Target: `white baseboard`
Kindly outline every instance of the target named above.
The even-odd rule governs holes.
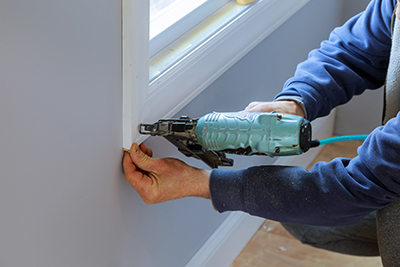
[[[186,267],[190,267],[221,266],[221,267],[230,265],[245,246],[264,221],[262,218],[251,216],[242,212],[232,212],[227,218],[187,264]]]
[[[232,212],[186,265],[186,267],[222,267],[229,266],[261,226],[265,220],[262,218],[252,216],[242,212]],[[314,139],[320,139],[332,136],[336,113],[334,110],[329,117],[318,119],[312,123]],[[290,157],[282,157],[277,159],[274,164],[279,165],[293,165],[307,167],[313,161],[322,148],[315,148],[300,156]]]

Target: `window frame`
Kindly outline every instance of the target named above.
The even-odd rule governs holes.
[[[138,134],[138,124],[143,123],[153,123],[159,119],[173,116],[205,89],[229,68],[306,4],[310,0],[257,0],[232,21],[211,36],[194,50],[182,58],[171,67],[149,83],[149,0],[122,0],[122,15],[123,19],[122,36],[123,123],[123,147],[129,149],[133,142],[141,143],[148,137]]]

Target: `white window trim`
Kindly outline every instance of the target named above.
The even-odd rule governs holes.
[[[145,140],[148,136],[141,136],[138,132],[139,122],[152,123],[161,118],[173,116],[192,100],[235,63],[306,4],[310,0],[258,0],[240,16],[215,34],[194,51],[181,60],[166,72],[155,80],[149,85],[149,35],[148,31],[149,7],[148,1],[142,0],[123,0],[122,5],[123,29],[122,33],[123,103],[123,148],[129,148],[133,141],[139,143]]]
[[[146,0],[122,0],[122,86],[123,92],[122,96],[123,112],[123,147],[129,149],[133,141],[140,142],[137,126],[141,119],[141,115],[142,111],[145,106],[149,87],[148,79],[149,75],[149,25],[148,21],[149,17],[149,2]]]

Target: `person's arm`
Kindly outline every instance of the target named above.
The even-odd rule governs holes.
[[[321,162],[316,164],[310,172],[298,167],[270,166],[253,167],[245,170],[236,171],[222,170],[213,170],[211,174],[210,185],[211,198],[214,206],[219,212],[238,210],[258,216],[283,222],[314,225],[344,225],[354,223],[371,212],[382,208],[389,204],[400,196],[400,115],[383,126],[373,131],[358,151],[359,156],[353,159],[338,158],[328,163]]]
[[[328,163],[321,162],[316,164],[310,172],[298,167],[276,166],[260,166],[238,171],[234,170],[220,170],[216,169],[211,172],[192,167],[176,159],[160,159],[151,157],[151,152],[143,143],[140,148],[134,143],[130,153],[125,153],[124,162],[125,178],[135,189],[147,204],[152,204],[190,196],[202,197],[207,199],[211,197],[214,207],[220,212],[239,210],[258,216],[283,222],[314,225],[344,225],[354,223],[371,212],[383,208],[400,197],[400,134],[400,116],[389,121],[385,126],[380,127],[373,131],[358,151],[359,156],[353,159],[338,158]]]
[[[376,89],[383,85],[385,79],[391,44],[390,23],[396,0],[373,0],[364,12],[352,18],[341,27],[337,28],[332,32],[328,41],[324,41],[319,49],[311,51],[306,61],[298,65],[295,75],[285,83],[283,91],[275,97],[280,98],[287,96],[300,96],[304,101],[309,120],[326,115],[335,107],[349,101],[353,95],[361,94],[366,89]]]
[[[394,152],[400,151],[400,142],[397,137],[400,129],[398,119],[390,122],[383,128],[377,129],[365,142],[359,151],[360,156],[353,160],[338,159],[328,163],[319,163],[310,173],[299,167],[284,167],[272,166],[256,167],[240,171],[214,170],[209,179],[209,173],[189,166],[180,161],[168,159],[156,159],[149,161],[138,154],[126,154],[124,159],[125,177],[139,193],[146,203],[155,203],[192,195],[208,198],[207,192],[208,188],[207,183],[210,178],[210,192],[214,206],[221,212],[228,210],[241,210],[256,215],[272,219],[289,222],[328,225],[339,225],[353,222],[372,211],[383,207],[400,196],[399,183],[395,175],[400,172],[397,162],[400,155]],[[348,47],[354,45],[350,42],[342,42],[338,36],[336,42],[343,44],[344,50],[340,52],[335,48],[329,55],[329,48],[325,50],[326,56],[321,50],[314,52],[327,59],[327,64],[317,61],[315,67],[299,68],[293,81],[287,83],[287,90],[281,95],[299,95],[305,100],[310,119],[325,112],[329,112],[333,105],[340,103],[340,99],[348,100],[354,94],[360,93],[370,85],[379,86],[383,81],[382,73],[387,64],[390,37],[384,28],[375,27],[375,32],[368,28],[366,34],[382,35],[381,44],[377,44],[383,51],[371,55],[371,64],[365,64],[370,52],[367,44],[365,50],[358,50],[361,56],[353,57],[361,60],[359,67],[349,69],[343,64],[346,62],[351,65],[355,61],[338,60],[348,57],[352,58],[354,49],[347,51]],[[382,9],[390,9],[391,2],[372,1],[368,9],[371,14],[371,5],[381,5],[380,11],[371,16],[380,22],[386,21],[387,15]],[[343,79],[350,78],[354,83],[346,84],[346,89],[342,88],[346,82],[339,77],[344,73]],[[370,19],[364,14],[353,23],[357,24],[362,16],[364,22]],[[330,107],[321,107],[325,100],[330,101]],[[315,74],[318,79],[316,84],[309,81]],[[361,78],[360,73],[372,74],[367,78]],[[303,72],[306,79],[296,80]],[[310,64],[314,60],[308,60],[305,65]],[[357,27],[351,26],[350,32]],[[320,86],[326,84],[326,89]],[[340,97],[335,98],[336,92]],[[361,70],[354,73],[354,69]],[[331,38],[331,43],[336,38]],[[332,101],[326,98],[332,97]]]
[[[192,167],[177,159],[160,159],[151,157],[151,151],[143,144],[139,147],[133,143],[130,153],[125,153],[124,162],[125,178],[135,189],[146,203],[152,204],[190,196],[202,197],[207,199],[211,197],[214,207],[220,212],[238,210],[258,216],[283,222],[317,225],[342,225],[354,223],[371,212],[382,208],[400,197],[400,134],[400,114],[385,125],[374,130],[358,150],[359,156],[351,160],[342,158],[335,159],[329,163],[320,162],[310,171],[297,167],[275,166],[260,166],[238,171],[234,170],[218,170],[208,171]]]

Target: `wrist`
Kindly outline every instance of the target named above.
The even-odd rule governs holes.
[[[206,199],[210,199],[210,193],[209,184],[211,171],[202,169],[199,169],[195,168],[195,172],[196,172],[194,176],[196,179],[192,184],[193,188],[192,196],[205,198]]]
[[[286,109],[288,113],[306,118],[306,110],[304,104],[299,102],[298,99],[282,98],[281,99],[277,99],[274,101],[279,102],[284,105],[285,105],[285,109]]]
[[[297,116],[305,117],[305,113],[302,107],[297,101],[293,100],[288,100],[288,102],[289,102],[291,106],[294,111],[294,114],[299,115]]]

